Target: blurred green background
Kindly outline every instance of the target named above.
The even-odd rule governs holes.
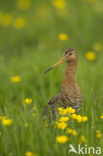
[[[65,49],[69,48],[73,48],[77,50],[79,57],[77,75],[77,81],[83,93],[84,99],[81,114],[87,115],[88,119],[90,119],[87,124],[82,130],[86,130],[85,135],[89,137],[88,142],[96,145],[94,134],[97,128],[103,131],[103,126],[101,126],[101,122],[97,123],[97,116],[102,115],[103,97],[103,72],[102,68],[103,64],[103,1],[101,0],[49,0],[14,0],[12,1],[4,0],[0,2],[0,112],[1,116],[6,116],[14,121],[13,122],[11,129],[5,129],[0,121],[1,132],[3,133],[1,136],[1,156],[14,155],[23,155],[28,150],[39,153],[37,155],[65,155],[64,148],[54,144],[55,137],[55,130],[51,129],[45,129],[43,124],[37,124],[41,121],[32,121],[31,118],[33,112],[32,108],[37,107],[38,113],[40,115],[45,105],[51,97],[55,95],[60,89],[65,66],[62,65],[53,71],[44,76],[44,71],[59,60],[62,56]],[[32,98],[32,104],[28,106],[25,106],[25,98]],[[30,121],[31,126],[28,127],[28,133],[22,125]],[[14,76],[19,76],[19,80],[13,80]],[[42,150],[38,148],[40,144],[42,144]],[[51,138],[48,144],[47,141],[49,136]],[[31,138],[27,143],[26,138]],[[12,150],[8,149],[8,143],[9,145]],[[100,143],[100,146],[103,142],[103,138]],[[95,128],[91,130],[91,125]],[[44,129],[41,135],[41,129]],[[37,132],[38,130],[38,134],[33,134]],[[54,152],[52,148],[55,148]],[[5,143],[5,138],[7,143]],[[39,141],[41,138],[41,143]]]
[[[89,72],[93,78],[96,79],[101,77],[102,73],[100,68],[102,59],[103,58],[102,54],[103,32],[103,4],[102,0],[82,0],[74,1],[76,0],[68,1],[61,0],[47,1],[20,0],[8,1],[5,0],[0,3],[0,64],[1,72],[0,76],[1,84],[5,85],[0,89],[5,92],[5,89],[11,88],[11,82],[9,81],[10,77],[17,75],[21,77],[21,81],[25,87],[24,91],[26,95],[31,94],[42,103],[42,96],[37,94],[44,94],[45,98],[49,97],[50,87],[48,92],[46,87],[50,85],[55,88],[55,81],[57,81],[58,86],[56,89],[60,86],[60,81],[58,81],[62,79],[64,68],[63,66],[58,68],[53,72],[47,75],[49,76],[44,76],[43,73],[46,69],[57,61],[63,54],[64,50],[70,47],[76,49],[79,55],[79,61],[78,68],[79,76],[78,81],[82,82],[82,80],[86,77],[86,82],[83,81],[83,83],[87,83],[90,81],[87,76]],[[96,56],[85,56],[88,55],[88,52],[92,52],[92,55]],[[65,37],[59,37],[62,33]],[[85,71],[81,69],[84,68],[86,67]],[[56,76],[55,77],[54,81],[52,76]],[[84,84],[81,88],[85,88]],[[34,85],[34,88],[30,87]],[[10,90],[10,91],[12,95],[12,90]],[[51,83],[49,79],[51,79]],[[42,87],[42,91],[40,91]],[[40,93],[45,92],[47,93]]]

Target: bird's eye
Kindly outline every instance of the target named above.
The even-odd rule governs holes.
[[[72,55],[72,53],[71,53],[68,55]]]

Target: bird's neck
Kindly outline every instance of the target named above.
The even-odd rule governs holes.
[[[77,63],[76,61],[71,61],[73,62],[70,62],[66,64],[66,68],[63,79],[62,85],[62,89],[70,87],[68,88],[70,88],[74,85],[76,84],[75,75],[76,71]]]

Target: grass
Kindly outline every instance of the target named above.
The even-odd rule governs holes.
[[[81,135],[85,135],[87,142],[82,143],[82,146],[86,145],[96,147],[100,146],[103,150],[103,137],[99,139],[96,136],[96,130],[99,130],[102,135],[103,135],[103,121],[100,117],[103,112],[102,108],[103,102],[103,81],[102,83],[103,72],[102,68],[103,62],[102,48],[98,53],[92,47],[95,42],[103,43],[102,16],[103,12],[98,9],[99,3],[103,9],[103,5],[102,1],[91,3],[87,3],[86,1],[78,0],[78,2],[73,1],[67,2],[66,13],[61,11],[61,15],[58,14],[56,8],[46,1],[42,2],[32,2],[32,7],[25,11],[15,10],[15,5],[13,4],[14,9],[2,2],[0,8],[3,13],[10,13],[15,18],[18,16],[23,16],[27,21],[27,23],[23,29],[17,30],[10,25],[9,27],[0,26],[0,32],[1,36],[0,43],[0,110],[0,116],[6,116],[14,121],[12,123],[9,127],[2,124],[2,119],[0,122],[0,129],[1,133],[0,140],[0,156],[23,156],[28,151],[36,153],[40,156],[53,156],[51,155],[60,156],[64,156],[68,155],[69,148],[69,144],[73,144],[77,149],[78,142]],[[78,136],[68,135],[68,142],[62,145],[56,142],[56,136],[61,135],[66,135],[65,130],[59,130],[52,125],[46,126],[41,116],[44,107],[50,98],[56,95],[60,89],[63,75],[65,68],[65,63],[61,65],[46,75],[44,75],[44,71],[62,57],[64,50],[69,47],[74,47],[78,52],[79,57],[77,73],[77,81],[82,91],[84,98],[80,115],[89,117],[86,123],[78,123],[73,120],[68,121],[68,127],[74,129],[78,132]],[[96,54],[96,60],[90,61],[85,58],[85,52],[92,49]],[[63,42],[58,40],[58,34],[65,33],[69,36],[69,41]],[[22,82],[16,83],[11,82],[10,78],[16,75],[20,76]],[[27,105],[24,100],[27,98],[32,98],[32,103]],[[24,123],[29,123],[27,128]],[[32,109],[36,106],[36,110]],[[35,112],[35,116],[31,115]],[[40,13],[41,10],[43,14]]]

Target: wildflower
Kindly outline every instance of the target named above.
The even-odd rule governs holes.
[[[96,43],[93,45],[93,49],[96,51],[100,51],[102,49],[102,45],[100,43]]]
[[[88,51],[86,54],[86,58],[91,61],[94,61],[96,58],[96,54],[93,52],[92,51]]]
[[[2,122],[2,124],[6,126],[10,126],[12,124],[13,120],[11,119],[3,119]]]
[[[76,119],[77,119],[78,122],[82,122],[82,116],[78,115]]]
[[[83,116],[82,119],[83,123],[84,122],[88,120],[87,116]]]
[[[25,153],[25,156],[36,156],[38,155],[29,151]]]
[[[70,117],[74,119],[77,119],[77,114],[72,114]]]
[[[72,134],[73,136],[77,136],[78,134],[76,130],[72,130]]]
[[[72,129],[68,128],[66,130],[67,135],[68,134],[72,133]]]
[[[17,2],[17,6],[20,10],[24,10],[28,9],[31,5],[31,0],[18,0]]]
[[[83,122],[87,121],[88,117],[87,119],[87,116],[83,116],[77,115],[76,120],[79,122]]]
[[[20,17],[15,19],[13,24],[14,28],[19,29],[21,29],[25,26],[26,22],[24,18]]]
[[[26,98],[25,101],[26,104],[28,104],[32,103],[32,99],[28,98]]]
[[[25,127],[28,127],[29,124],[27,123],[25,123]]]
[[[73,129],[67,128],[66,133],[68,134],[72,134],[73,136],[77,136],[78,135],[77,131]]]
[[[82,134],[81,139],[82,142],[86,142],[86,140],[85,135],[84,137]]]
[[[66,115],[67,111],[68,110],[61,108],[63,107],[59,107],[58,110],[59,110],[59,114],[62,115]]]
[[[61,9],[65,8],[66,4],[65,0],[54,0],[53,3],[53,4],[57,9]]]
[[[84,135],[83,134],[80,138],[79,143],[81,144],[87,142],[87,141]]]
[[[73,114],[74,112],[75,114],[75,109],[74,109],[71,107],[67,107],[67,113]]]
[[[21,81],[21,78],[18,76],[13,76],[12,75],[11,80],[13,83],[17,83]]]
[[[67,124],[63,122],[59,123],[57,123],[58,130],[59,129],[60,129],[64,130],[67,126]]]
[[[103,113],[100,118],[103,119]]]
[[[63,111],[63,108],[62,107],[58,107],[59,112]]]
[[[63,41],[67,41],[68,40],[68,36],[67,35],[62,33],[63,34],[59,34],[58,39],[59,37],[59,40]]]
[[[10,26],[10,25],[12,21],[12,16],[9,14],[5,14],[7,15],[3,15],[1,19],[1,25],[6,27]]]
[[[62,136],[57,136],[56,139],[57,142],[61,144],[65,144],[68,140],[68,137],[64,135],[60,135]]]
[[[102,135],[98,129],[96,132],[96,138],[100,139],[102,136]]]
[[[75,114],[73,114],[69,116],[72,117],[70,118],[77,120],[80,124],[80,122],[84,122],[88,120],[87,116],[83,116]]]
[[[64,109],[60,107],[57,109],[59,110],[59,114],[62,115],[68,115],[68,112],[70,114],[75,113],[75,109],[71,108],[73,107],[68,107],[65,109]]]
[[[65,122],[69,120],[69,117],[62,117],[58,120],[61,122]]]

